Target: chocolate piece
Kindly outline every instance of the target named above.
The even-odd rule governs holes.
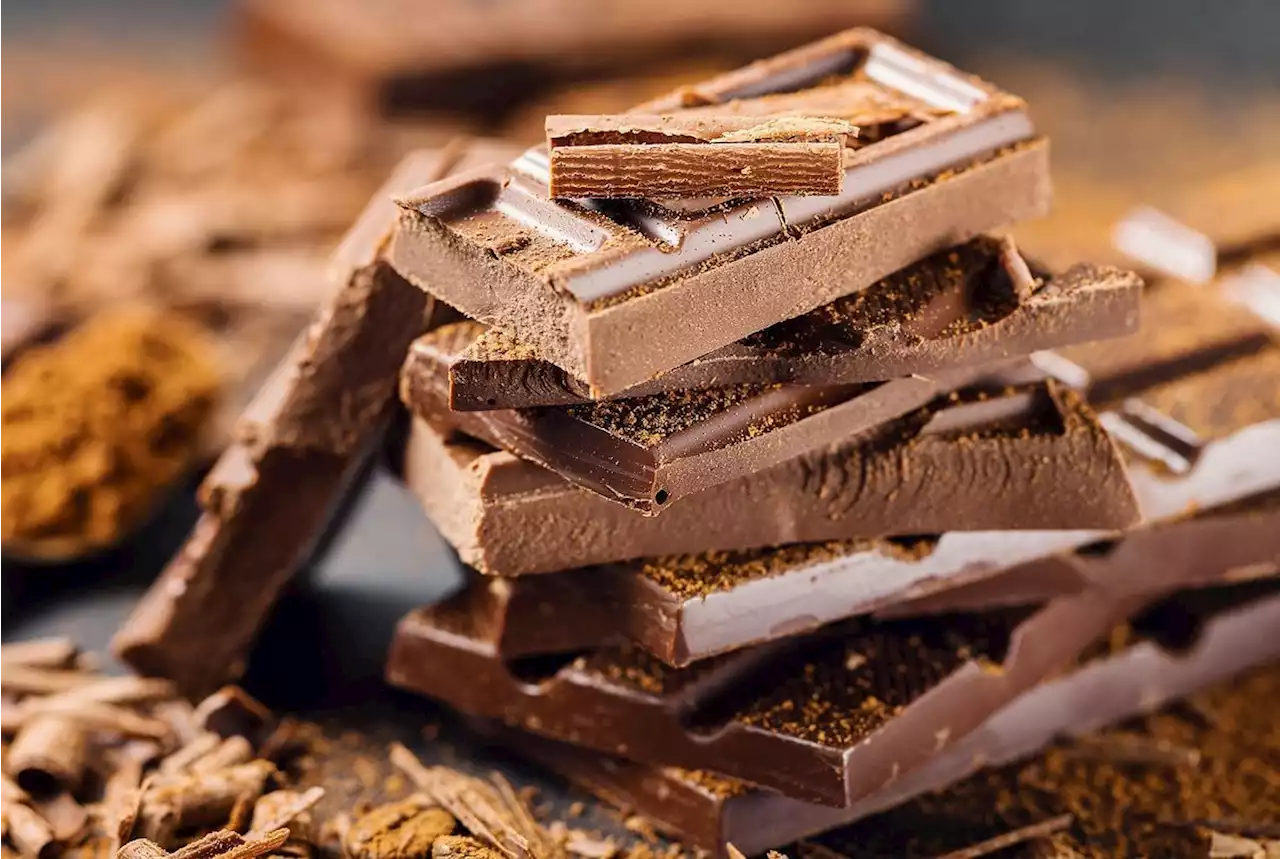
[[[881,791],[847,808],[833,808],[758,789],[736,779],[707,772],[655,766],[603,756],[587,750],[514,731],[499,732],[499,737],[514,749],[579,784],[609,802],[647,816],[661,829],[714,852],[730,843],[753,855],[878,813],[963,779],[983,765],[997,766],[1033,753],[1065,732],[1079,735],[1156,708],[1274,658],[1278,650],[1263,632],[1280,619],[1280,598],[1273,594],[1250,600],[1246,591],[1244,602],[1220,601],[1181,594],[1156,605],[1150,616],[1171,605],[1190,610],[1200,631],[1192,649],[1183,652],[1167,649],[1140,633],[1113,653],[1097,656],[1061,678],[1047,681],[1014,701],[950,749]],[[925,819],[924,830],[939,821]]]
[[[401,398],[413,413],[429,420],[455,424],[472,435],[552,470],[580,486],[655,516],[671,501],[738,477],[756,473],[803,453],[835,444],[920,408],[941,394],[975,381],[985,370],[958,370],[933,380],[914,376],[877,384],[818,386],[740,386],[699,391],[674,391],[626,401],[517,411],[501,410],[455,414],[449,408],[449,367],[484,329],[472,322],[447,325],[414,341],[401,373]]]
[[[614,0],[605,16],[591,0],[552,0],[515,4],[501,15],[463,0],[435,3],[426,18],[414,18],[419,9],[400,0],[377,0],[353,6],[346,0],[240,0],[235,6],[240,54],[254,71],[311,88],[326,86],[325,98],[346,97],[387,112],[419,111],[425,108],[455,107],[493,119],[493,111],[527,99],[541,87],[614,75],[632,77],[660,69],[675,59],[695,55],[744,60],[855,25],[868,24],[895,30],[905,25],[915,6],[910,0],[797,0],[782,8],[766,0],[706,0],[695,7],[679,0]]]
[[[1219,582],[1274,575],[1280,560],[1280,490],[1219,509],[1206,510],[1191,517],[1137,530],[1117,539],[1102,541],[1076,552],[1038,560],[968,583],[889,605],[879,610],[880,616],[915,616],[928,613],[978,610],[1006,606],[1033,604],[1087,588],[1119,594],[1154,595],[1178,587],[1197,587]]]
[[[813,116],[669,116],[548,116],[546,126],[549,161],[549,193],[552,198],[606,198],[757,197],[775,194],[838,194],[843,189],[845,137],[858,133],[854,124]]]
[[[926,255],[998,226],[1044,213],[1049,197],[1045,143],[1036,139],[1022,102],[875,32],[856,29],[686,89],[637,108],[636,113],[668,112],[691,106],[731,106],[772,96],[796,98],[831,85],[854,83],[879,89],[889,98],[907,95],[942,113],[908,129],[876,129],[881,138],[852,154],[839,196],[768,197],[752,201],[599,202],[590,206],[547,200],[547,156],[535,149],[509,165],[460,176],[408,195],[388,260],[401,274],[474,319],[504,330],[556,365],[587,382],[594,397],[610,396],[752,333],[859,290]]]
[[[669,505],[661,517],[646,518],[573,485],[538,466],[448,435],[417,420],[406,453],[406,479],[436,525],[469,565],[486,573],[509,575],[551,571],[649,556],[890,535],[993,530],[1118,529],[1134,523],[1136,510],[1115,449],[1086,406],[1052,386],[1019,389],[988,402],[996,410],[1007,403],[1025,412],[1031,395],[1031,423],[982,426],[983,414],[973,415],[965,398],[938,404],[846,445],[797,457],[758,474],[725,483]],[[950,434],[925,429],[931,416],[951,411],[969,413],[974,429]],[[960,493],[975,503],[953,504]]]
[[[201,487],[202,515],[189,539],[117,634],[112,647],[119,657],[144,674],[170,677],[191,695],[207,692],[225,680],[239,675],[258,629],[281,591],[307,560],[314,545],[374,447],[393,403],[395,371],[410,341],[430,327],[436,303],[400,279],[380,258],[393,207],[387,199],[395,191],[466,165],[471,152],[453,149],[410,156],[362,215],[334,256],[336,292],[239,422],[238,441],[224,453]],[[481,158],[491,151],[482,146],[474,155]]]
[[[1186,192],[1165,211],[1147,206],[1137,207],[1113,227],[1112,239],[1117,249],[1158,273],[1196,283],[1207,283],[1225,269],[1264,252],[1280,248],[1280,208],[1276,201],[1276,190],[1280,185],[1280,172],[1270,163],[1223,176]]]
[[[984,237],[939,253],[890,276],[859,293],[837,299],[803,316],[776,325],[619,393],[619,397],[645,396],[661,392],[749,384],[835,384],[876,381],[976,365],[1079,342],[1117,337],[1137,330],[1141,281],[1132,273],[1080,264],[1055,277],[1036,278],[1032,294],[1020,299],[1005,262],[1021,273],[1021,268],[997,241]],[[450,365],[450,407],[458,411],[575,404],[590,401],[589,386],[496,329],[487,330]]]
[[[558,667],[507,665],[469,625],[469,618],[411,613],[399,626],[388,661],[387,677],[395,685],[439,698],[467,714],[500,719],[542,735],[641,760],[722,772],[814,802],[842,807],[870,794],[941,752],[1021,693],[1076,659],[1083,649],[1132,610],[1132,602],[1085,594],[1061,599],[1034,614],[1006,613],[875,623],[857,618],[812,638],[790,659],[787,648],[754,648],[680,670],[665,668],[635,650],[602,651]]]
[[[473,625],[505,660],[539,654],[572,652],[632,641],[668,665],[678,666],[755,643],[811,631],[827,623],[905,601],[928,600],[926,595],[997,575],[1001,570],[1097,539],[1104,532],[1092,531],[948,533],[937,537],[802,544],[780,548],[675,556],[539,576],[500,578],[472,576],[466,588],[440,607],[424,609],[426,614],[470,612]]]

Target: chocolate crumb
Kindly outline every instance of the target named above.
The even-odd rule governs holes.
[[[423,859],[431,854],[434,841],[453,832],[457,823],[454,817],[442,808],[430,805],[423,798],[412,798],[375,808],[355,821],[346,834],[344,844],[348,855],[353,859]]]

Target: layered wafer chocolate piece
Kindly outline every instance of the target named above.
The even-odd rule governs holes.
[[[963,368],[931,378],[913,376],[880,383],[825,385],[747,385],[692,391],[673,391],[641,398],[565,407],[456,413],[449,408],[449,368],[484,330],[475,323],[459,321],[416,339],[401,371],[401,399],[413,414],[433,422],[458,426],[470,434],[556,472],[577,485],[652,515],[679,498],[771,467],[803,453],[833,445],[917,410],[941,396],[992,374],[984,368]],[[1027,401],[1027,416],[1035,408]]]
[[[1076,660],[1085,648],[1133,611],[1135,602],[1085,594],[1060,599],[1035,612],[996,612],[912,621],[849,620],[809,639],[741,651],[681,669],[670,669],[632,648],[599,651],[561,665],[504,661],[471,625],[471,615],[411,614],[399,625],[386,673],[392,684],[439,699],[469,715],[499,719],[535,733],[635,759],[730,774],[807,801],[844,807],[878,790],[948,748],[1019,695]]]
[[[884,790],[844,810],[808,803],[711,772],[642,764],[515,732],[497,735],[525,755],[614,804],[646,816],[660,828],[707,850],[722,851],[728,843],[751,855],[861,820],[854,828],[835,832],[821,840],[838,849],[887,829],[897,840],[874,841],[891,855],[902,855],[915,838],[931,832],[955,837],[922,854],[932,856],[975,843],[1000,831],[978,829],[1001,804],[988,795],[988,805],[974,807],[967,834],[950,831],[956,820],[938,806],[949,795],[933,793],[954,784],[951,797],[973,789],[960,782],[982,766],[998,767],[1032,754],[1067,733],[1078,738],[1071,754],[1078,763],[1106,768],[1105,790],[1133,766],[1141,773],[1185,772],[1191,785],[1204,779],[1205,729],[1230,733],[1242,726],[1218,719],[1203,693],[1196,696],[1193,709],[1174,708],[1188,729],[1148,737],[1130,727],[1092,736],[1089,732],[1156,709],[1274,659],[1278,653],[1263,631],[1278,619],[1280,596],[1225,589],[1217,593],[1177,595],[1155,603],[1132,623],[1120,627],[1109,646],[1061,678],[1050,680],[1013,702],[945,753]],[[1239,712],[1262,713],[1257,703],[1275,692],[1280,675],[1273,667],[1239,681]],[[1167,646],[1151,629],[1156,618],[1173,611],[1195,627],[1196,637],[1188,649]],[[1243,754],[1256,756],[1270,747],[1252,745],[1258,736],[1241,737]],[[1005,777],[995,770],[972,777],[980,784]],[[1224,801],[1216,788],[1200,795],[1205,802]],[[1020,791],[1010,790],[1004,801],[1017,801]],[[912,826],[896,826],[907,818]],[[1240,797],[1259,796],[1247,790]]]
[[[943,251],[886,278],[864,290],[740,340],[616,395],[627,398],[671,391],[742,385],[791,384],[822,385],[877,381],[986,363],[1067,345],[1119,337],[1138,329],[1141,280],[1134,274],[1113,268],[1077,265],[1056,276],[1024,267],[1013,246],[982,236],[969,243]],[[450,406],[456,410],[482,410],[585,403],[591,400],[588,383],[537,356],[533,350],[497,329],[489,329],[450,364]]]
[[[490,449],[419,420],[415,423],[406,452],[405,477],[429,516],[467,564],[486,573],[509,575],[560,570],[633,558],[863,537],[960,531],[1076,529],[1121,529],[1136,522],[1136,510],[1118,452],[1087,406],[1052,383],[956,394],[846,443],[791,459],[764,471],[671,502],[659,517],[643,517],[529,462]],[[492,413],[456,413],[458,419]],[[962,496],[976,503],[954,504]]]
[[[696,200],[574,203],[548,200],[549,162],[543,150],[532,150],[509,165],[462,175],[406,196],[389,259],[401,274],[474,319],[504,331],[587,384],[594,397],[613,395],[750,334],[864,288],[923,257],[986,231],[1044,213],[1049,199],[1046,145],[1036,136],[1021,100],[872,31],[853,30],[696,85],[636,108],[638,115],[712,106],[749,114],[763,101],[771,114],[845,86],[862,90],[868,103],[906,97],[924,103],[932,113],[917,124],[869,128],[876,140],[856,150],[846,165],[843,189],[839,195],[770,197],[744,201]]]
[[[634,643],[666,664],[677,666],[755,644],[811,631],[827,623],[901,603],[925,602],[934,591],[962,587],[1011,568],[1095,540],[1103,531],[1010,531],[947,534],[929,537],[813,543],[765,549],[672,556],[545,575],[500,578],[471,575],[465,588],[440,607],[424,609],[425,614],[471,612],[474,624],[505,660],[540,654],[569,653],[613,644]],[[1045,582],[1040,594],[1077,592],[1084,587],[1080,580]]]
[[[199,493],[203,512],[190,537],[115,636],[112,647],[121,658],[142,673],[171,678],[190,694],[206,692],[243,672],[249,650],[278,595],[302,567],[374,447],[395,402],[395,374],[409,343],[440,318],[441,307],[382,263],[381,250],[395,216],[391,193],[494,154],[495,149],[481,145],[410,156],[362,215],[336,253],[334,263],[335,292],[244,415],[237,428],[237,438],[208,475]]]
[[[541,0],[513,5],[498,16],[465,0],[443,0],[432,5],[430,16],[403,0],[372,0],[355,5],[345,0],[241,0],[236,5],[236,34],[241,59],[255,72],[313,88],[323,85],[327,98],[348,98],[389,113],[452,107],[473,111],[511,106],[549,86],[604,76],[630,77],[660,73],[668,63],[695,55],[741,60],[789,47],[856,24],[895,30],[907,24],[915,5],[911,0],[798,0],[783,8],[767,0],[707,0],[695,6],[676,0],[615,0],[605,14],[592,0]]]
[[[1114,226],[1112,236],[1116,248],[1152,272],[1194,283],[1207,283],[1215,277],[1263,256],[1280,254],[1280,169],[1273,164],[1265,164],[1229,173],[1185,191],[1164,208],[1138,207]]]

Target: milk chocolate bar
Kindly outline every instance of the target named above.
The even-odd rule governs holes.
[[[911,621],[850,620],[799,643],[752,648],[679,669],[668,668],[632,648],[599,651],[556,667],[543,662],[507,664],[470,624],[469,616],[411,613],[397,629],[386,673],[391,684],[437,698],[467,714],[501,720],[542,735],[647,762],[715,770],[816,803],[843,807],[867,796],[944,750],[1023,692],[1076,660],[1088,645],[1133,611],[1135,602],[1085,594],[1059,599],[1037,612],[1000,612]]]
[[[811,631],[830,622],[899,603],[925,602],[933,591],[963,587],[1011,567],[1089,542],[1108,532],[1090,531],[948,533],[927,537],[800,544],[778,548],[672,556],[539,576],[494,578],[472,575],[464,589],[441,606],[424,610],[425,614],[471,612],[474,624],[505,660],[541,654],[573,652],[632,641],[667,665],[682,667],[694,661],[761,642]],[[1056,584],[1059,594],[1080,591],[1081,581],[1041,583],[1041,594]]]
[[[255,72],[313,88],[323,85],[327,98],[348,98],[389,113],[452,107],[476,111],[507,108],[554,84],[611,76],[633,76],[677,58],[707,54],[745,60],[861,23],[896,30],[906,24],[915,4],[910,0],[796,0],[784,8],[766,0],[706,0],[694,6],[679,0],[614,0],[605,14],[592,0],[543,0],[513,4],[500,15],[466,0],[439,0],[424,17],[421,6],[399,0],[238,0],[235,21],[240,58]]]
[[[830,808],[757,788],[746,782],[711,772],[650,765],[607,756],[515,731],[497,733],[500,739],[514,749],[616,805],[648,817],[659,829],[720,854],[728,843],[752,856],[860,819],[866,822],[850,831],[833,833],[834,839],[847,845],[852,834],[870,834],[886,826],[885,818],[873,816],[963,780],[981,766],[997,767],[1031,754],[1067,732],[1083,740],[1102,763],[1104,749],[1086,733],[1157,708],[1275,658],[1278,650],[1265,633],[1280,617],[1280,598],[1273,593],[1243,602],[1184,593],[1156,603],[1132,625],[1116,649],[1089,660],[1068,675],[1044,683],[1020,697],[933,761],[905,774],[902,781],[847,808]],[[1194,646],[1186,651],[1165,648],[1142,628],[1144,621],[1172,611],[1194,620],[1199,634]],[[910,835],[945,828],[935,816],[916,819]],[[1160,746],[1152,743],[1147,753],[1159,752]]]
[[[1117,249],[1153,272],[1195,283],[1207,283],[1224,272],[1265,254],[1280,251],[1280,206],[1277,195],[1280,190],[1280,169],[1273,164],[1264,164],[1225,175],[1185,192],[1165,209],[1143,206],[1134,209],[1113,228],[1113,242]]]
[[[646,115],[712,105],[747,113],[762,99],[770,113],[821,94],[830,86],[858,86],[873,100],[909,97],[923,102],[935,113],[914,127],[882,135],[850,157],[840,195],[771,197],[745,201],[702,200],[565,202],[548,200],[548,156],[534,149],[510,164],[459,176],[406,196],[389,260],[401,274],[469,316],[505,332],[588,384],[594,397],[610,396],[759,330],[861,289],[929,254],[1003,225],[1042,214],[1048,206],[1047,147],[1035,134],[1022,101],[872,31],[853,30],[685,89],[636,108]]]
[[[832,445],[917,410],[939,396],[988,375],[985,369],[965,368],[930,379],[917,376],[876,383],[817,386],[783,385],[746,385],[697,391],[676,391],[623,401],[539,409],[454,413],[449,408],[449,368],[483,331],[476,323],[460,321],[415,340],[401,372],[401,398],[411,412],[428,420],[455,425],[472,435],[554,471],[579,486],[654,516],[679,498],[770,467],[803,453]]]
[[[112,640],[116,655],[142,673],[168,677],[192,694],[206,692],[243,672],[249,650],[275,599],[302,566],[376,442],[394,401],[396,370],[409,343],[439,318],[437,302],[405,282],[381,261],[380,251],[394,217],[391,193],[467,165],[468,151],[456,148],[410,156],[364,212],[334,256],[335,293],[240,420],[236,443],[229,447],[201,486],[202,515],[187,541]],[[491,156],[492,149],[478,147],[475,156]]]
[[[838,384],[875,381],[987,363],[1050,348],[1122,336],[1137,330],[1142,282],[1135,274],[1108,267],[1077,265],[1054,277],[1036,270],[1027,298],[1018,299],[1017,250],[991,238],[983,237],[936,254],[882,280],[862,292],[843,297],[798,318],[780,323],[617,394],[621,397],[645,396],[661,392],[750,384]],[[584,403],[591,400],[588,383],[553,365],[497,329],[489,329],[450,366],[450,406],[456,410],[481,410]]]
[[[1121,529],[1134,523],[1137,513],[1117,451],[1085,405],[1052,385],[1016,388],[979,402],[964,398],[938,403],[845,444],[793,458],[774,467],[670,503],[660,517],[643,517],[532,464],[416,421],[406,451],[405,478],[428,514],[467,564],[486,573],[509,575],[554,571],[633,558],[853,538],[955,531],[1077,529]],[[1019,411],[1030,416],[1028,423],[1006,422]],[[959,493],[974,503],[953,504]]]

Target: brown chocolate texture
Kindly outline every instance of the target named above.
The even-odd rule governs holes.
[[[466,157],[458,148],[410,157],[363,214],[335,256],[336,292],[240,421],[237,442],[226,451],[201,487],[202,515],[191,536],[115,636],[113,650],[142,673],[168,677],[193,694],[209,691],[223,680],[240,675],[257,631],[283,588],[308,559],[309,552],[374,443],[394,401],[395,372],[409,342],[430,326],[437,305],[381,262],[381,248],[390,227],[391,192],[448,172]]]
[[[456,425],[475,436],[557,472],[575,484],[654,516],[677,499],[739,477],[759,472],[794,456],[838,443],[911,412],[942,395],[985,375],[982,369],[963,369],[931,379],[908,377],[880,383],[819,386],[779,385],[747,385],[691,391],[675,391],[627,400],[528,410],[455,413],[448,408],[449,369],[482,330],[474,323],[462,321],[416,340],[401,372],[401,398],[413,413],[428,420]]]
[[[1112,268],[1078,265],[1054,277],[1041,275],[1030,295],[1020,299],[1000,257],[1000,243],[984,237],[934,255],[880,281],[860,293],[843,297],[800,317],[770,327],[616,395],[626,398],[663,392],[743,384],[834,384],[875,381],[980,364],[1090,340],[1104,340],[1136,331],[1141,281],[1135,275]],[[590,386],[497,329],[488,329],[450,365],[450,406],[459,410],[565,405],[590,401]]]
[[[401,623],[389,657],[387,675],[392,684],[438,698],[469,715],[499,719],[535,733],[648,762],[715,770],[773,788],[800,799],[839,807],[851,804],[935,756],[1048,675],[1073,663],[1087,646],[1133,610],[1135,602],[1086,594],[1061,599],[1035,613],[999,612],[903,622],[847,621],[795,646],[750,649],[674,671],[631,648],[600,651],[559,666],[506,664],[471,626],[470,617],[412,614]]]
[[[756,331],[863,288],[931,253],[993,228],[1039,214],[1047,204],[1046,148],[1035,138],[1021,102],[889,39],[866,31],[852,31],[706,82],[639,109],[654,112],[708,104],[736,104],[788,91],[863,82],[885,89],[900,66],[924,64],[932,77],[925,101],[945,114],[858,149],[846,166],[845,191],[833,197],[775,197],[743,202],[696,201],[578,204],[547,201],[545,154],[533,150],[507,167],[475,172],[408,196],[390,255],[391,264],[406,277],[477,321],[499,328],[589,384],[593,396],[610,396]]]
[[[1083,402],[1051,385],[1016,389],[1007,395],[976,392],[955,401],[942,401],[856,440],[784,462],[763,472],[719,485],[668,505],[661,516],[646,518],[578,487],[535,465],[457,438],[422,421],[416,421],[406,454],[406,478],[427,512],[466,563],[486,573],[513,575],[666,554],[954,530],[1120,529],[1134,522],[1133,499],[1116,449]],[[1027,423],[1010,422],[1005,407],[1031,417]],[[979,504],[953,504],[958,496],[985,499]],[[944,414],[961,425],[949,431],[938,416]]]

